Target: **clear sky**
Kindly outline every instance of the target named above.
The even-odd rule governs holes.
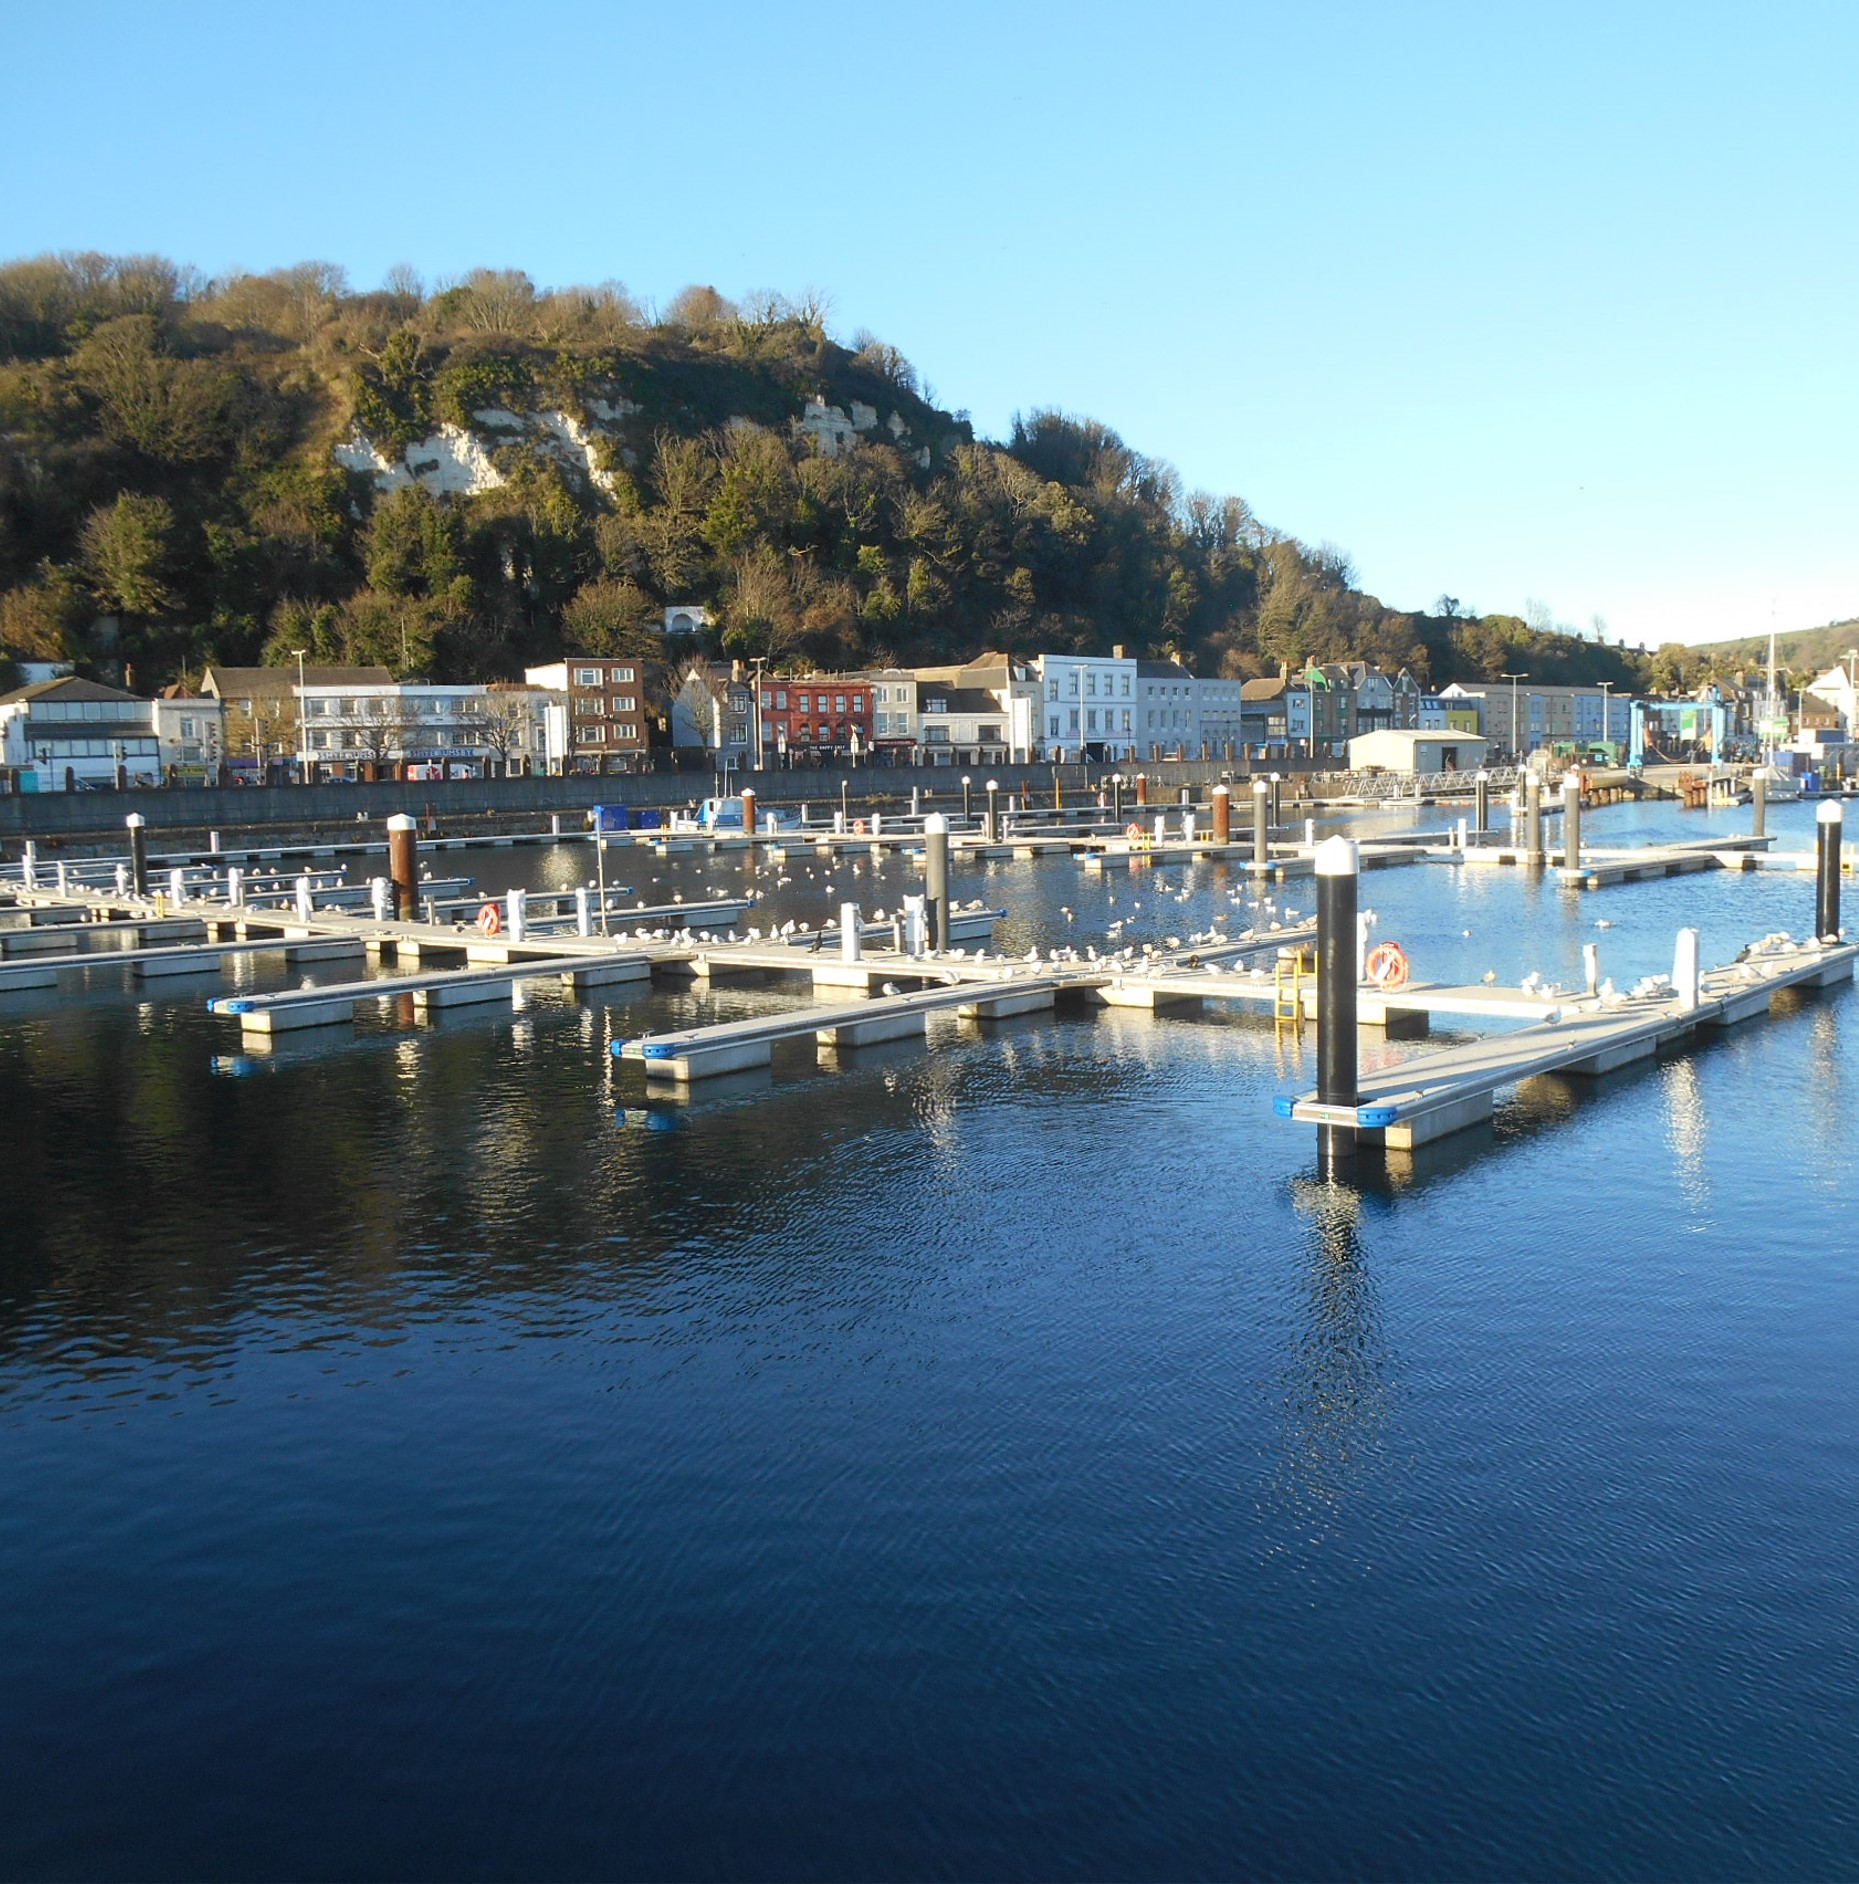
[[[1801,626],[1859,613],[1854,460],[1859,7],[1846,5],[1200,4],[630,4],[272,4],[0,5],[0,255],[78,248],[164,252],[212,273],[327,258],[365,287],[404,260],[433,280],[479,265],[524,267],[542,286],[612,278],[661,303],[687,283],[829,291],[839,332],[868,327],[907,352],[946,403],[1000,437],[1015,410],[1047,405],[1099,417],[1196,486],[1242,494],[1271,525],[1350,550],[1363,587],[1410,609],[1449,591],[1483,612],[1545,601],[1560,620],[1652,643]]]

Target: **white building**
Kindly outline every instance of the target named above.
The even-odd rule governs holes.
[[[1859,728],[1859,687],[1855,683],[1855,669],[1859,663],[1834,665],[1805,687],[1804,693],[1834,709],[1849,740]]]
[[[154,702],[102,684],[66,675],[30,684],[0,697],[0,759],[13,773],[19,790],[38,791],[111,787],[120,775],[127,786],[153,786],[161,781],[160,752],[154,717]]]
[[[226,756],[224,703],[210,696],[159,696],[151,704],[162,777],[181,783],[217,783]]]
[[[1481,736],[1460,732],[1382,728],[1352,737],[1348,742],[1349,766],[1355,770],[1377,769],[1391,772],[1426,775],[1455,771],[1475,772],[1484,764],[1488,742]]]
[[[559,742],[565,727],[565,696],[544,687],[391,683],[306,686],[302,691],[302,755],[326,776],[353,778],[388,767],[409,777],[494,776],[518,772],[560,770],[563,752]]]
[[[1041,725],[1039,735],[1040,756],[1054,761],[1062,758],[1107,760],[1135,757],[1138,752],[1138,661],[1124,656],[1120,647],[1110,656],[1040,655],[1032,664],[1039,683]]]
[[[1139,659],[1137,665],[1136,757],[1153,760],[1170,754],[1197,758],[1201,739],[1198,691],[1193,675],[1175,661]]]

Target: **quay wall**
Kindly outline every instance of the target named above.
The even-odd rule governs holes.
[[[583,812],[596,803],[679,810],[711,793],[715,776],[706,772],[666,771],[643,774],[213,788],[183,787],[0,796],[0,840],[75,838],[120,834],[127,815],[139,812],[152,832],[232,831],[281,826],[336,830],[403,812],[451,826],[507,818],[530,819],[553,812]],[[960,772],[951,767],[887,768],[780,770],[733,775],[734,784],[751,783],[763,807],[809,804],[825,812],[837,806],[843,781],[853,802],[863,806],[906,804],[917,787],[942,808],[961,804]],[[994,778],[1005,795],[1026,792],[1049,804],[1056,770],[1068,804],[1076,804],[1115,768],[1044,765],[994,767],[970,772],[977,813],[985,799],[983,779]],[[1248,775],[1232,761],[1154,761],[1124,772],[1127,780],[1140,770],[1150,781],[1152,803],[1173,802],[1180,785],[1204,786]],[[1276,767],[1286,778],[1307,777],[1313,768],[1280,761]]]

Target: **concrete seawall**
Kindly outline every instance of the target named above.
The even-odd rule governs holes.
[[[374,823],[398,811],[449,821],[583,811],[597,803],[680,809],[714,790],[712,773],[666,771],[604,778],[582,776],[223,788],[187,788],[0,796],[0,840],[91,836],[121,832],[126,816],[139,812],[151,832]],[[842,781],[859,804],[907,802],[918,788],[944,809],[961,804],[961,771],[950,767],[771,771],[750,775],[763,808],[806,802],[827,812],[839,803]],[[1151,803],[1172,802],[1180,785],[1208,785],[1243,773],[1240,764],[1216,761],[1157,761],[1123,769],[1126,779],[1141,771],[1151,781]],[[1004,794],[1027,792],[1050,804],[1055,767],[1035,764],[970,771],[974,803],[980,807],[984,779],[995,779]],[[1075,804],[1115,767],[1067,765],[1056,769],[1067,803]],[[1279,764],[1288,779],[1310,768]]]

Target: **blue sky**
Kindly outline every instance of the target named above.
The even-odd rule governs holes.
[[[1101,418],[1198,487],[1241,493],[1274,526],[1349,549],[1364,587],[1405,608],[1449,591],[1485,611],[1545,602],[1561,620],[1651,642],[1795,627],[1859,613],[1854,547],[1855,70],[1859,9],[1851,6],[1175,5],[702,6],[587,4],[271,7],[70,1],[0,9],[0,252],[160,250],[212,273],[328,258],[366,286],[403,260],[433,280],[478,265],[523,267],[543,286],[612,278],[661,303],[687,283],[829,291],[840,332],[867,326],[906,351],[949,404],[998,437],[1016,410],[1051,405]]]

